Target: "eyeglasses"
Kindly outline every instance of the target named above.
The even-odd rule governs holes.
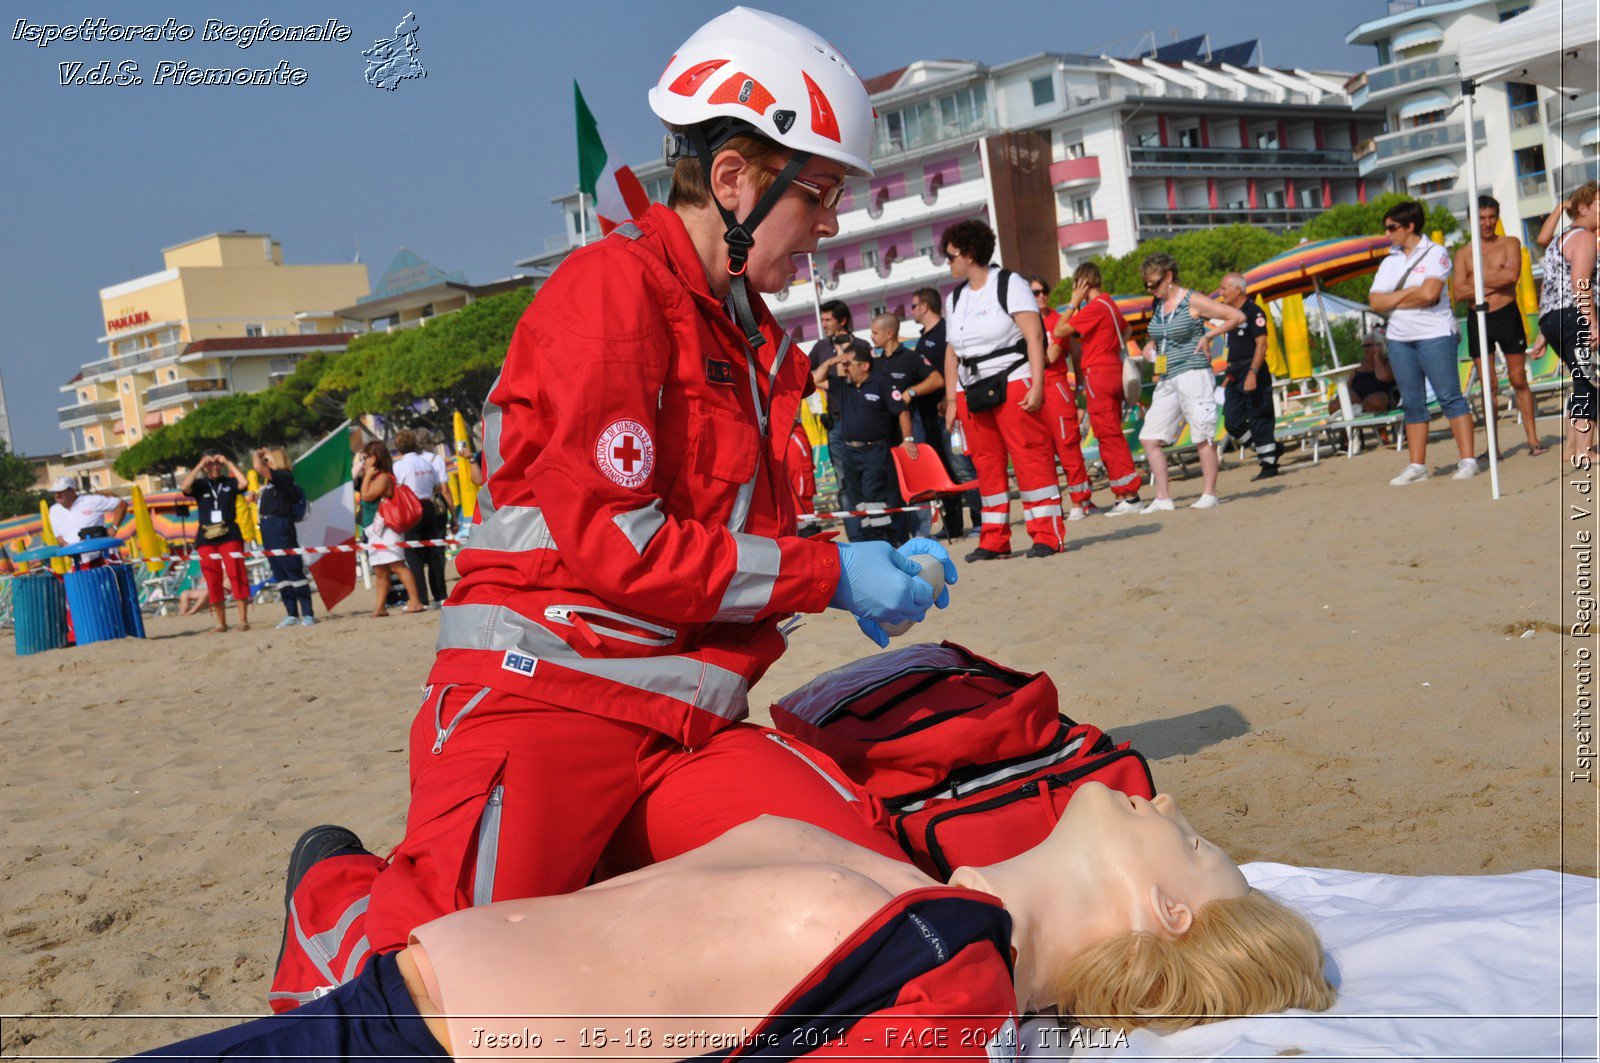
[[[1044,297],[1049,293],[1044,289],[1031,289],[1033,295],[1040,298]]]
[[[790,182],[809,194],[825,209],[835,209],[842,198],[843,188],[842,182],[825,186],[795,176]],[[783,171],[766,164],[760,164],[764,170],[775,176],[781,176]]]

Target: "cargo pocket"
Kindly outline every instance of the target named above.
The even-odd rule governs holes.
[[[498,866],[501,819],[505,799],[504,772],[507,754],[503,750],[465,753],[429,760],[413,784],[406,836],[391,859],[392,866],[402,866],[421,899],[440,914],[487,902],[491,895]]]
[[[700,474],[740,486],[753,479],[758,458],[759,440],[756,427],[732,415],[709,408],[703,408],[693,427],[693,467]]]

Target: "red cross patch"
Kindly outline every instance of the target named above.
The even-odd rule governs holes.
[[[614,422],[602,431],[596,443],[595,457],[599,470],[611,481],[628,488],[638,487],[649,479],[653,471],[654,459],[654,444],[644,426],[630,419],[623,419]]]

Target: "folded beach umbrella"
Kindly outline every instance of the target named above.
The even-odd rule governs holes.
[[[1312,376],[1309,328],[1302,295],[1296,294],[1284,297],[1281,301],[1282,326],[1282,341],[1288,370],[1287,375],[1290,379],[1305,379]]]
[[[149,508],[141,489],[136,484],[132,489],[131,498],[134,527],[134,536],[140,556],[147,559],[161,556],[165,551],[160,538],[156,532]],[[163,562],[146,560],[148,571],[157,572],[163,568]]]
[[[1284,353],[1277,322],[1269,309],[1257,299],[1264,312],[1267,328],[1266,366],[1275,379],[1287,379],[1288,367]]]
[[[457,497],[459,501],[462,521],[471,522],[476,510],[476,491],[471,479],[470,466],[470,437],[465,419],[460,412],[455,411],[452,418],[453,433],[456,456]]]

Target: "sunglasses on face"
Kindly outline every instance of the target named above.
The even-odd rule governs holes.
[[[1400,225],[1392,222],[1384,223],[1384,228],[1386,232],[1391,232],[1398,231],[1403,227]]]
[[[1147,291],[1153,292],[1161,286],[1165,280],[1165,276],[1152,281],[1146,280],[1144,286]]]
[[[1042,289],[1031,289],[1032,293],[1037,297],[1042,298],[1048,294],[1046,290]]]
[[[791,178],[791,184],[806,192],[822,207],[830,210],[836,208],[842,197],[843,183],[831,184],[826,186],[798,177]],[[762,168],[774,176],[781,176],[782,171],[769,165],[761,164]]]

